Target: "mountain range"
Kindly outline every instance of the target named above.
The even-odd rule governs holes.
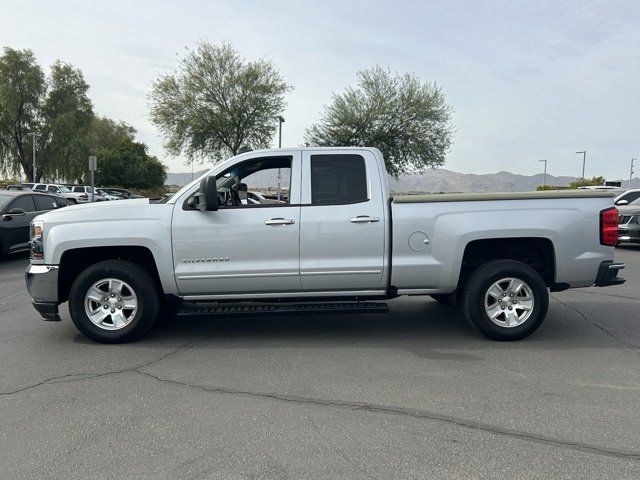
[[[390,190],[395,193],[440,192],[512,192],[531,191],[543,183],[543,173],[530,176],[516,174],[504,171],[490,174],[466,174],[439,168],[416,173],[402,175],[397,179],[390,178]],[[192,173],[168,173],[165,184],[182,186],[191,181]],[[576,178],[567,176],[554,176],[547,174],[546,179],[546,184],[557,186],[567,186]],[[274,177],[272,173],[265,172],[261,174],[254,174],[253,178],[256,186],[262,186],[273,185]],[[640,188],[640,178],[635,177],[632,182],[633,188]],[[195,179],[207,171],[202,170],[193,174]],[[623,187],[628,186],[628,180],[623,180]]]

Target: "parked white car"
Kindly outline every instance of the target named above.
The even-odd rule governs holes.
[[[40,192],[47,192],[56,194],[61,196],[67,199],[68,203],[72,204],[77,203],[84,203],[88,202],[88,198],[86,194],[73,192],[67,186],[58,184],[35,184],[32,189],[32,190]]]
[[[92,186],[72,186],[71,189],[73,193],[79,193],[86,194],[90,202],[92,198]],[[107,198],[104,194],[100,193],[99,189],[96,189],[94,198],[96,202],[100,202],[104,201],[111,200],[111,198]]]
[[[614,205],[619,206],[623,206],[628,205],[632,203],[640,198],[640,189],[631,189],[625,191],[617,196],[614,200]]]

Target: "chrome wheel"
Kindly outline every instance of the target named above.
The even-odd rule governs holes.
[[[85,295],[84,305],[86,313],[91,322],[100,328],[107,330],[118,330],[127,326],[134,318],[138,309],[138,299],[136,294],[129,284],[120,280],[113,278],[106,278],[96,282],[90,287]]]
[[[527,283],[520,279],[511,277],[507,277],[499,280],[492,284],[485,294],[484,307],[488,318],[495,324],[502,327],[512,328],[521,325],[531,316],[534,306],[534,299],[532,289]]]

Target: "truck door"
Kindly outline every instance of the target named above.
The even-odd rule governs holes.
[[[181,294],[187,296],[232,296],[284,292],[298,293],[300,289],[299,265],[300,187],[300,150],[275,152],[238,162],[216,175],[219,197],[225,203],[216,211],[202,211],[188,207],[186,199],[175,205],[172,223],[173,258],[176,283]],[[280,185],[280,194],[278,199],[278,185]]]
[[[345,153],[330,153],[319,151],[303,151],[303,185],[300,234],[300,263],[301,283],[303,291],[316,292],[385,290],[386,286],[383,280],[385,252],[385,237],[386,223],[384,203],[377,162],[373,154],[365,150]]]

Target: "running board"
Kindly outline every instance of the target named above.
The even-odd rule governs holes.
[[[383,313],[387,313],[390,309],[386,303],[368,302],[335,302],[331,303],[297,303],[255,304],[229,303],[214,305],[200,305],[192,303],[184,303],[177,313],[178,316],[186,317],[211,316],[233,316],[284,315],[325,314]]]

